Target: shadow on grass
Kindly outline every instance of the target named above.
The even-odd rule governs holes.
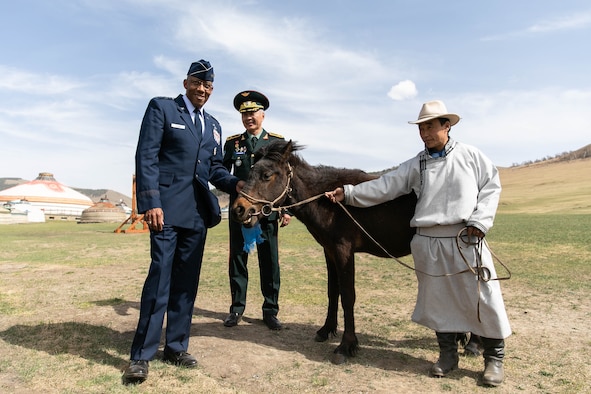
[[[10,344],[48,353],[49,355],[71,354],[99,364],[111,365],[120,368],[127,361],[116,354],[128,354],[133,332],[124,333],[102,326],[76,322],[63,322],[61,323],[45,323],[31,326],[27,325],[15,325],[0,333],[0,338]]]
[[[228,314],[198,308],[194,311],[196,316],[219,320],[219,322],[199,322],[198,318],[193,320],[191,332],[191,337],[214,337],[237,342],[238,346],[227,349],[229,359],[237,357],[236,350],[245,341],[273,348],[287,352],[296,352],[301,354],[309,360],[317,362],[330,362],[331,355],[340,342],[343,331],[339,331],[337,336],[331,337],[325,342],[316,342],[314,339],[319,326],[294,322],[282,322],[285,328],[280,331],[271,331],[264,324],[262,318],[251,318],[244,316],[241,323],[237,326],[229,328],[223,326],[222,322]],[[432,352],[433,360],[437,358],[439,349],[434,335],[402,340],[389,340],[375,335],[357,332],[360,345],[359,352],[355,357],[347,358],[347,363],[373,367],[389,371],[413,373],[421,376],[428,375],[433,361],[411,355],[414,350],[427,350]],[[462,360],[461,356],[460,361],[460,368],[447,376],[451,379],[460,380],[465,377],[478,381],[479,373],[471,370],[461,368]],[[346,365],[336,366],[346,368]]]
[[[52,355],[71,354],[99,364],[107,364],[121,370],[128,360],[117,355],[128,355],[134,333],[135,325],[128,331],[123,333],[103,326],[77,322],[63,322],[32,325],[15,325],[0,333],[0,338],[10,344],[48,353]],[[195,341],[200,337],[209,337],[235,341],[237,345],[218,349],[227,352],[227,358],[235,358],[241,343],[248,342],[285,351],[288,358],[290,352],[296,352],[314,362],[330,362],[331,355],[340,341],[342,331],[325,342],[316,342],[314,338],[319,326],[295,322],[284,322],[284,329],[280,331],[269,330],[264,324],[261,318],[252,318],[245,316],[239,326],[228,328],[223,326],[223,321],[228,314],[196,308],[190,335]],[[436,358],[438,350],[434,337],[428,336],[404,340],[389,340],[375,335],[357,332],[361,347],[356,357],[347,358],[347,363],[373,367],[389,371],[405,372],[420,375],[427,375],[433,361],[411,355],[416,350],[428,350]],[[139,308],[139,303],[119,300],[103,300],[95,303],[102,306],[110,305],[116,314],[121,316],[128,315],[130,310]],[[458,380],[468,377],[478,381],[478,373],[461,368],[447,377]],[[209,320],[200,323],[201,317]]]

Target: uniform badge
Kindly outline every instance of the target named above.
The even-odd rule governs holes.
[[[219,144],[220,146],[221,138],[220,133],[219,133],[215,124],[214,122],[213,128],[213,132],[214,138],[218,146]]]

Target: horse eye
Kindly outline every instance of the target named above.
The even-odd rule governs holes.
[[[263,177],[265,181],[269,181],[272,177],[273,176],[273,172],[272,171],[268,171],[263,174]]]

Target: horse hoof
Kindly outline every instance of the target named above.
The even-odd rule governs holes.
[[[324,341],[328,340],[328,336],[325,337],[317,333],[315,337],[315,341],[318,342],[326,342]]]
[[[347,361],[347,357],[344,354],[338,353],[333,353],[330,360],[332,364],[339,365],[343,364]]]

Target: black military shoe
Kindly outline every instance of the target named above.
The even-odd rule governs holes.
[[[189,368],[197,367],[197,362],[196,358],[188,353],[183,351],[179,352],[171,352],[165,350],[164,352],[163,361],[174,365],[181,366]]]
[[[237,325],[240,321],[242,317],[242,315],[238,313],[234,312],[231,312],[224,321],[224,326],[229,327],[233,327]]]
[[[284,327],[282,325],[276,316],[272,315],[264,315],[263,320],[265,324],[269,329],[274,330],[280,330]]]
[[[131,360],[129,366],[125,370],[122,377],[122,381],[124,385],[133,384],[138,384],[143,382],[147,379],[148,373],[149,365],[148,361],[142,360]]]

